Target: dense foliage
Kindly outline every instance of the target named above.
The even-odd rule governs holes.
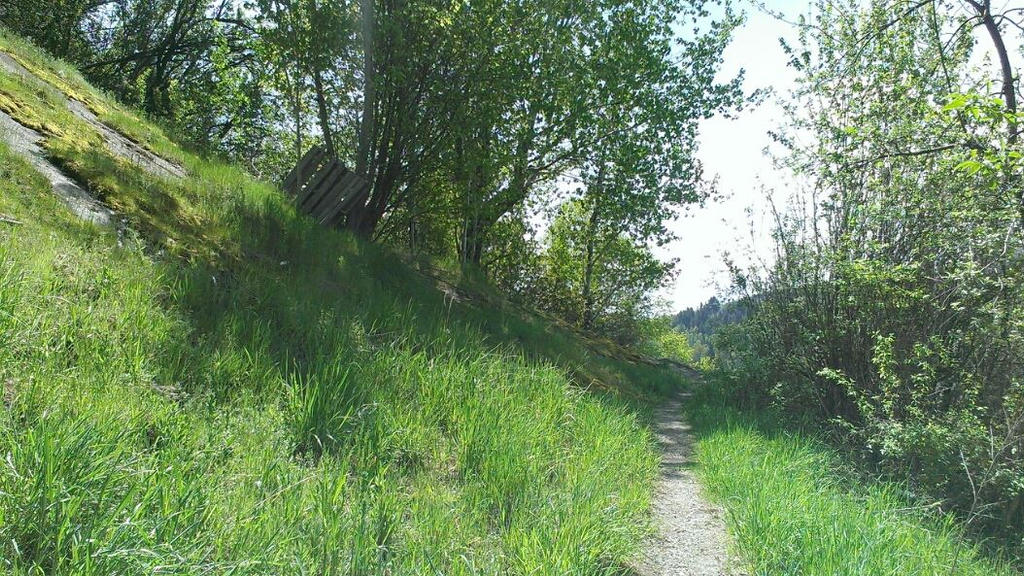
[[[969,522],[1019,537],[1024,521],[1024,200],[1016,82],[999,66],[978,68],[972,55],[988,50],[997,63],[1006,56],[1005,43],[1020,39],[1010,13],[996,16],[990,3],[894,2],[876,0],[863,7],[859,2],[819,1],[812,17],[802,23],[800,43],[789,50],[801,80],[791,102],[791,126],[779,139],[792,151],[786,161],[810,189],[795,196],[791,210],[777,212],[777,260],[768,270],[737,270],[737,286],[758,297],[752,318],[740,329],[726,330],[721,339],[719,359],[735,369],[760,397],[791,413],[825,425],[839,438],[851,443],[919,496],[939,499],[942,508],[958,508]]]
[[[545,302],[573,302],[566,314],[587,328],[616,323],[623,334],[629,329],[614,321],[637,308],[637,295],[664,283],[673,266],[654,262],[648,247],[671,239],[666,224],[682,206],[702,201],[707,194],[694,150],[698,121],[740,104],[739,79],[716,81],[717,67],[738,18],[715,0],[492,1],[286,0],[100,0],[41,3],[36,0],[13,0],[0,6],[0,21],[56,55],[78,65],[90,80],[163,122],[195,146],[242,162],[257,175],[278,178],[313,144],[321,143],[372,183],[368,194],[357,202],[345,224],[356,233],[426,255],[456,260],[481,268],[493,278],[519,276],[529,254],[507,259],[510,241],[518,251],[542,248],[522,241],[542,208],[555,213],[560,202],[586,207],[588,225],[572,233],[586,255],[581,285],[562,291],[562,272],[545,275],[555,282],[533,282],[524,298]],[[624,280],[610,277],[628,244],[649,266],[631,277],[621,297],[606,285]],[[560,267],[568,251],[549,249],[544,270]]]

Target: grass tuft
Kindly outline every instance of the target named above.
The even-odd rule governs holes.
[[[359,407],[358,392],[348,382],[349,371],[327,361],[318,372],[313,374],[297,372],[289,378],[287,411],[289,428],[294,441],[296,454],[310,454],[317,456],[343,443],[347,426],[352,422]]]

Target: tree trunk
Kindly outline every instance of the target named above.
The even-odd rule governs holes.
[[[464,264],[472,264],[478,267],[481,262],[485,236],[487,231],[494,223],[488,221],[489,209],[493,210],[493,206],[483,206],[484,190],[487,182],[482,165],[478,158],[475,168],[471,171],[460,169],[464,182],[465,198],[463,209],[463,236],[460,248],[460,261]]]
[[[360,237],[369,238],[381,215],[373,216],[370,204],[371,191],[378,191],[379,185],[370,178],[371,169],[370,162],[372,144],[376,138],[375,108],[376,104],[376,70],[374,56],[375,0],[360,0],[361,22],[364,56],[363,70],[364,78],[364,88],[362,112],[358,136],[358,147],[355,160],[355,173],[370,182],[370,188],[359,198],[355,200],[345,226]]]
[[[976,0],[968,0],[978,13],[992,41],[999,60],[1002,80],[1001,92],[1005,107],[1011,115],[1011,120],[1007,123],[1008,143],[1011,147],[1019,140],[1018,125],[1016,120],[1017,104],[1013,72],[1007,49],[1000,30],[991,10],[991,0],[980,2]],[[1020,185],[1019,177],[1015,174],[1009,173],[1005,184],[1011,189],[1017,189],[1018,224],[1024,231],[1024,189]]]
[[[586,238],[586,252],[582,292],[584,308],[582,316],[582,322],[583,328],[588,330],[592,328],[596,317],[595,295],[593,291],[594,273],[596,262],[596,253],[595,249],[597,230],[600,224],[600,198],[604,191],[605,169],[603,161],[599,168],[596,185],[596,195],[592,196],[593,205],[588,223]]]
[[[465,225],[464,236],[460,252],[460,259],[463,264],[471,264],[478,267],[481,263],[484,244],[484,224],[480,218],[469,218]]]
[[[332,131],[330,127],[329,114],[322,79],[322,73],[318,67],[314,67],[312,74],[317,104],[319,121],[326,151],[331,157],[337,153],[334,144]]]
[[[991,0],[987,0],[982,4],[974,4],[991,39],[1000,62],[1002,81],[1001,93],[1008,112],[1015,114],[1017,110],[1016,94],[1012,67],[1009,58],[1007,49],[998,25],[991,11]],[[1018,138],[1016,121],[1011,121],[1008,128],[1009,132],[1009,144],[1014,144]]]
[[[588,330],[593,327],[595,316],[595,306],[593,290],[593,276],[595,261],[595,232],[597,221],[597,212],[596,207],[591,213],[586,241],[586,252],[583,285],[582,287],[584,308],[582,316],[582,322],[583,328]]]
[[[371,239],[376,228],[388,207],[388,203],[392,196],[400,174],[400,167],[396,158],[389,158],[384,161],[384,170],[377,169],[377,176],[372,183],[373,195],[367,193],[366,197],[359,202],[349,218],[349,229],[365,239]]]
[[[296,163],[300,161],[304,153],[302,139],[303,133],[301,95],[300,79],[298,74],[290,74],[286,68],[285,73],[292,86],[293,106],[293,110],[295,126],[295,139]]]
[[[376,96],[375,78],[376,72],[374,57],[375,0],[360,0],[361,16],[364,56],[363,70],[364,78],[364,95],[357,150],[355,171],[358,176],[367,177],[369,164],[370,150],[375,131],[375,120],[374,111]]]

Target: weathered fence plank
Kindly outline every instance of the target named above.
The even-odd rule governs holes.
[[[301,212],[308,214],[322,225],[334,227],[341,224],[357,199],[368,190],[369,184],[362,178],[352,172],[335,158],[331,158],[320,146],[313,146],[301,159],[285,179],[281,187],[294,198],[296,205]]]
[[[314,146],[307,151],[285,179],[282,186],[285,191],[294,197],[299,191],[300,187],[306,183],[310,177],[324,160],[325,152],[320,146]]]
[[[342,215],[348,212],[351,207],[352,200],[364,186],[365,181],[353,173],[349,172],[343,176],[337,187],[336,201],[330,206],[326,210],[322,211],[319,220],[322,224],[331,226],[335,225]]]
[[[322,185],[335,174],[339,164],[336,160],[331,160],[321,168],[306,187],[304,197],[300,204],[300,208],[305,212],[309,213],[315,206],[314,198],[321,189]]]

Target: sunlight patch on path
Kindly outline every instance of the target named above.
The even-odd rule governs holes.
[[[152,152],[101,121],[84,103],[69,97],[61,91],[69,111],[88,124],[99,133],[110,152],[140,167],[152,175],[165,178],[183,178],[188,175],[183,167]],[[10,55],[0,51],[0,68],[14,75],[38,83],[46,82],[33,74]]]

